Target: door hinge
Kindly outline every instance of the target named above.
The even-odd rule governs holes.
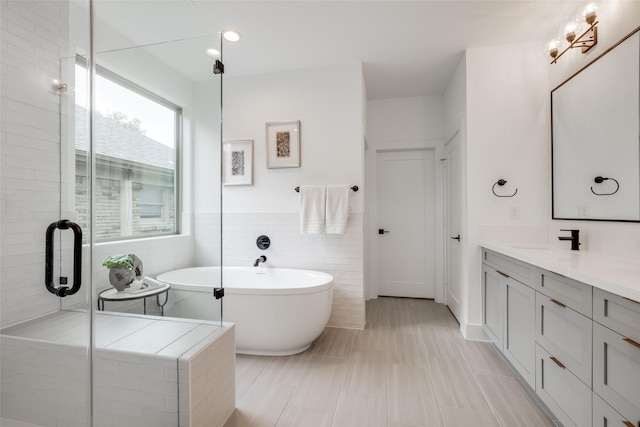
[[[214,65],[213,68],[213,73],[216,74],[224,74],[224,65],[220,60],[216,60]]]
[[[224,288],[214,288],[213,291],[213,295],[215,298],[216,299],[220,299],[224,297]]]

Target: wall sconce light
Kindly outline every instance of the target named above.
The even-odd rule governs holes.
[[[597,7],[593,2],[583,9],[582,16],[588,27],[583,33],[576,37],[578,26],[578,22],[572,22],[566,25],[564,35],[569,45],[560,53],[560,40],[553,40],[549,45],[549,55],[554,59],[550,62],[553,64],[565,53],[572,48],[581,48],[583,54],[597,44]]]

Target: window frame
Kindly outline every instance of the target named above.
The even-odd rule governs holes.
[[[174,218],[174,231],[168,232],[149,233],[138,235],[121,236],[106,238],[96,238],[96,243],[103,243],[123,241],[180,235],[182,234],[182,203],[183,199],[182,190],[182,156],[183,134],[182,130],[183,118],[183,108],[150,90],[100,65],[95,64],[96,75],[106,79],[118,85],[169,109],[174,112],[174,144],[175,158],[173,184],[175,201],[173,210]],[[80,56],[76,56],[76,64],[87,70],[87,59]],[[139,218],[142,223],[150,224],[159,220],[156,218]],[[170,209],[168,205],[162,211],[162,217],[170,217]],[[163,190],[163,197],[170,198],[166,194],[166,190]],[[95,191],[95,185],[92,185],[93,191]]]

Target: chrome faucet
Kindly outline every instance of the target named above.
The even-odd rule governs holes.
[[[258,266],[261,262],[263,263],[267,261],[267,257],[263,255],[256,259],[254,263],[254,267],[258,267]]]
[[[568,231],[572,232],[570,237],[566,236],[559,236],[558,239],[562,241],[571,241],[571,250],[579,250],[579,247],[581,243],[579,241],[579,230],[575,229],[570,230],[564,229],[560,230],[563,231]]]

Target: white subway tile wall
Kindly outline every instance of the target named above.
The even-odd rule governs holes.
[[[2,350],[0,368],[1,387],[0,410],[3,418],[19,420],[41,426],[49,426],[62,425],[70,427],[87,427],[86,410],[88,403],[88,366],[87,351],[86,347],[27,339],[12,336],[0,335],[0,343]]]
[[[1,167],[0,222],[2,238],[0,244],[0,327],[11,325],[68,307],[86,302],[89,277],[85,274],[83,289],[78,294],[61,300],[47,291],[44,285],[44,254],[45,230],[50,223],[73,214],[61,207],[61,194],[67,187],[68,178],[61,178],[60,153],[70,152],[65,142],[61,144],[61,103],[73,103],[72,91],[60,95],[53,89],[53,79],[59,80],[64,58],[74,57],[76,46],[69,46],[69,3],[65,1],[6,1],[2,1],[1,30],[2,49],[1,62]],[[96,249],[98,291],[109,288],[108,269],[98,266],[106,256],[121,253],[134,253],[145,262],[145,272],[150,275],[176,268],[188,267],[193,264],[193,241],[189,235],[155,239],[148,239],[99,245]],[[66,273],[71,267],[71,261],[65,257],[62,267]],[[54,245],[67,246],[61,241],[55,241]],[[83,271],[89,271],[86,259]]]
[[[52,90],[52,80],[60,77],[60,58],[69,56],[68,36],[69,32],[69,2],[51,0],[39,2],[2,1],[1,32],[2,47],[1,64],[1,181],[1,202],[0,207],[2,240],[0,244],[0,327],[12,324],[57,310],[59,306],[58,298],[48,293],[44,286],[44,233],[49,223],[60,218],[60,127],[59,112],[60,96]]]
[[[236,407],[235,334],[235,327],[227,324],[218,331],[214,342],[206,346],[197,346],[179,358],[178,362],[180,419],[178,423],[180,427],[202,426],[221,427],[231,415]]]
[[[223,217],[223,241],[222,252],[224,265],[235,266],[251,266],[260,255],[266,255],[268,260],[266,266],[271,267],[308,269],[326,272],[334,276],[333,291],[333,307],[328,326],[336,327],[362,329],[365,322],[363,265],[363,213],[352,213],[346,233],[342,235],[304,235],[300,233],[298,213],[225,213]],[[196,266],[219,265],[219,236],[215,232],[219,219],[219,213],[196,213],[194,222]],[[264,234],[271,238],[271,247],[264,251],[257,248],[256,243],[257,237]]]

